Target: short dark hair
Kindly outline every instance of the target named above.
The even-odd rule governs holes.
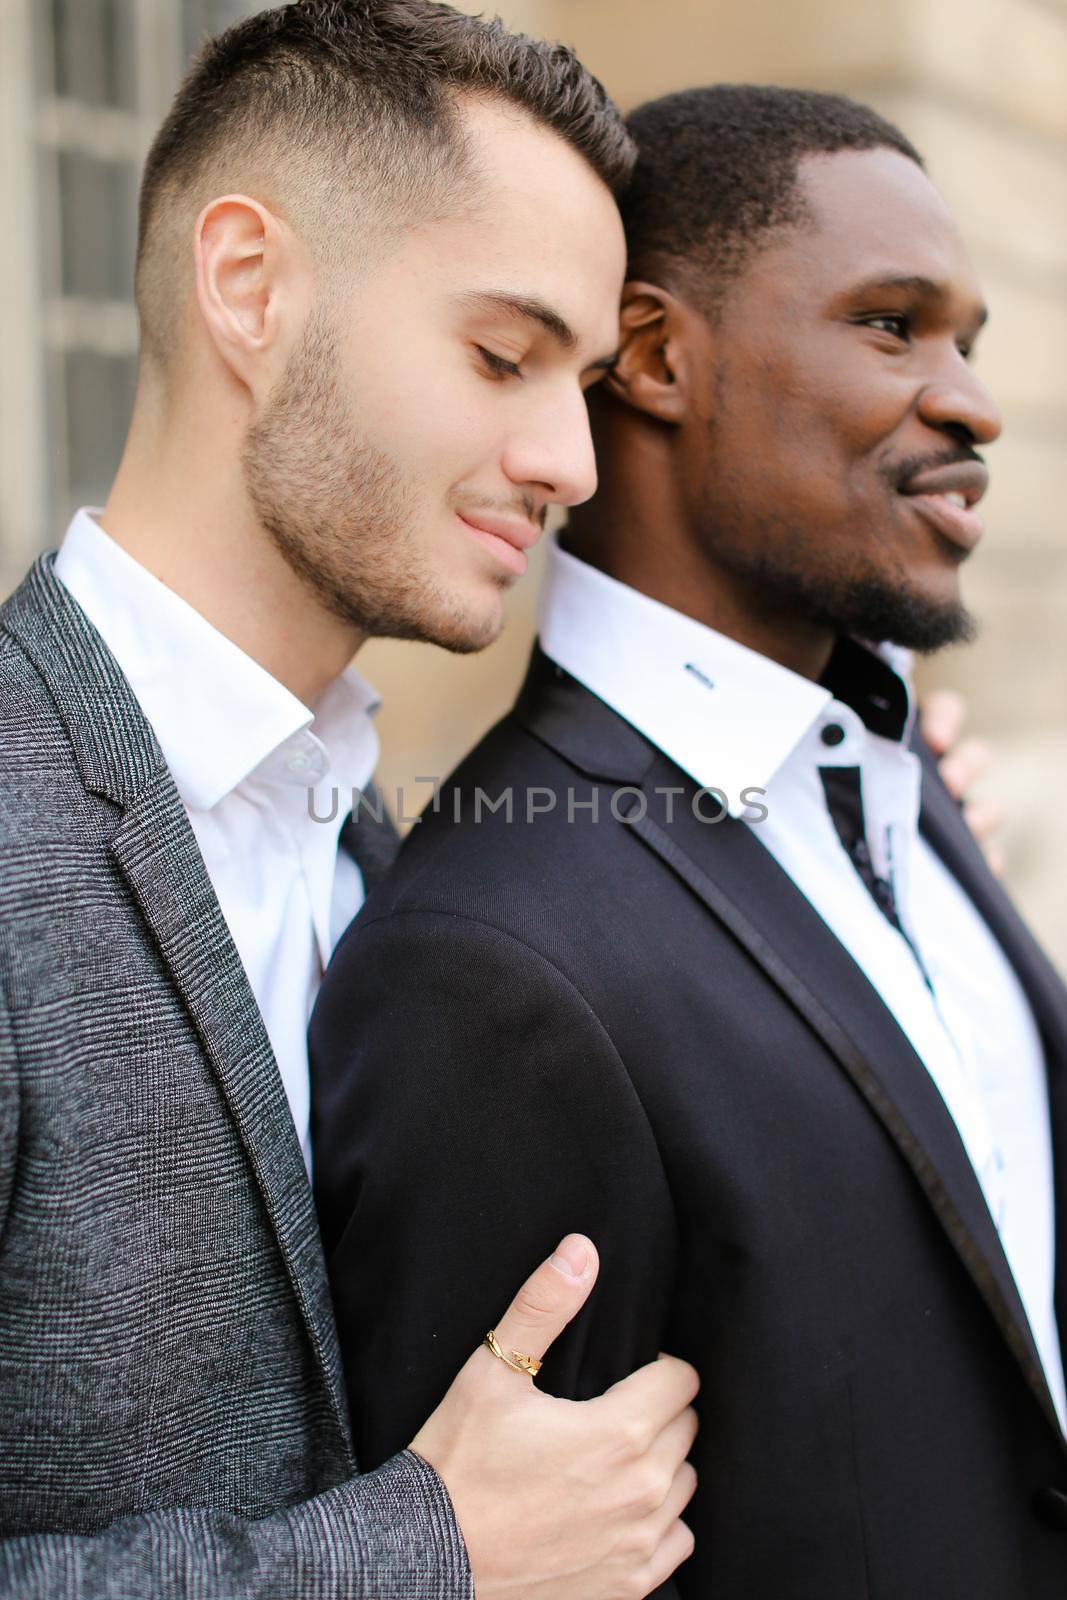
[[[673,271],[711,314],[720,308],[728,287],[772,232],[804,222],[804,210],[797,191],[798,164],[806,156],[889,147],[923,167],[922,158],[902,132],[874,111],[842,95],[770,86],[723,84],[673,93],[640,106],[626,119],[639,151],[635,173],[620,204],[627,236],[630,278],[660,281]]]
[[[466,162],[454,98],[463,92],[512,104],[571,144],[616,196],[624,189],[637,155],[619,113],[600,83],[568,48],[508,32],[501,21],[468,16],[434,0],[297,0],[241,21],[205,44],[191,67],[147,156],[139,197],[138,299],[145,335],[152,334],[144,301],[157,300],[150,312],[165,319],[166,294],[154,294],[145,260],[154,253],[167,199],[186,193],[236,152],[255,161],[266,146],[306,167],[319,158],[320,173],[306,178],[308,188],[337,213],[338,178],[375,200],[387,195],[397,209],[415,219],[430,205],[440,206],[442,182],[462,174]],[[173,240],[161,240],[162,254],[172,253]]]

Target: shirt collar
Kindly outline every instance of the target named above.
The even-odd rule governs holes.
[[[909,705],[907,688],[885,659],[853,640],[843,640],[835,650],[825,683],[816,683],[605,574],[551,543],[539,611],[540,641],[545,654],[613,708],[704,787],[724,791],[731,815],[744,811],[743,789],[765,787],[836,697],[850,703],[870,727],[870,697],[887,702],[878,731],[887,732],[892,721],[898,739],[906,724]]]
[[[906,677],[900,669],[908,654],[893,646],[873,646],[847,636],[840,636],[837,641],[821,680],[822,685],[830,690],[836,701],[854,711],[868,733],[898,744],[904,742],[909,736],[914,715],[914,706]]]
[[[209,810],[254,772],[260,779],[308,786],[321,780],[332,764],[321,735],[346,747],[346,729],[353,718],[366,718],[379,704],[374,690],[352,666],[325,691],[315,712],[111,539],[96,519],[99,513],[83,508],[75,514],[56,558],[54,569],[112,651],[152,726],[184,804],[191,810]]]

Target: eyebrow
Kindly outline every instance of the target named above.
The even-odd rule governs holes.
[[[457,296],[458,303],[472,312],[507,316],[533,324],[548,332],[562,350],[571,351],[578,345],[578,336],[560,314],[540,299],[496,291],[472,291]],[[619,355],[618,348],[610,354],[596,359],[588,364],[587,370],[601,369],[607,371],[615,365]]]
[[[897,290],[914,293],[935,301],[944,301],[948,296],[944,286],[924,275],[898,275],[876,276],[857,285],[853,292],[860,296],[884,290]],[[982,304],[976,311],[976,323],[979,328],[985,325],[989,316],[988,308]]]

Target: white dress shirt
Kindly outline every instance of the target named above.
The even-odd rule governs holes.
[[[372,688],[353,667],[346,670],[310,709],[109,537],[90,510],[76,513],[56,559],[55,570],[118,661],[158,739],[266,1025],[305,1157],[310,1171],[310,1090],[306,1035],[310,1011],[334,943],[363,901],[363,884],[355,862],[338,848],[339,833],[352,804],[351,791],[367,786],[378,760],[378,738],[370,715],[379,703]]]
[[[919,832],[920,764],[905,742],[872,734],[857,713],[821,686],[594,569],[552,545],[541,599],[540,636],[545,653],[653,742],[700,785],[725,791],[731,814],[746,821],[866,974],[928,1070],[961,1134],[1015,1278],[1062,1422],[1067,1428],[1067,1394],[1054,1306],[1054,1215],[1052,1154],[1045,1057],[1034,1017],[1014,970],[968,896]],[[843,846],[829,810],[819,769],[859,768],[866,838],[875,875],[891,883],[901,932],[879,908]],[[898,670],[903,653],[884,648],[882,658]],[[753,820],[756,803],[767,808],[766,819]]]

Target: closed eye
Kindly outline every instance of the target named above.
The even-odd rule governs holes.
[[[491,375],[498,378],[509,377],[521,378],[522,374],[518,365],[501,357],[479,345],[474,346]]]

